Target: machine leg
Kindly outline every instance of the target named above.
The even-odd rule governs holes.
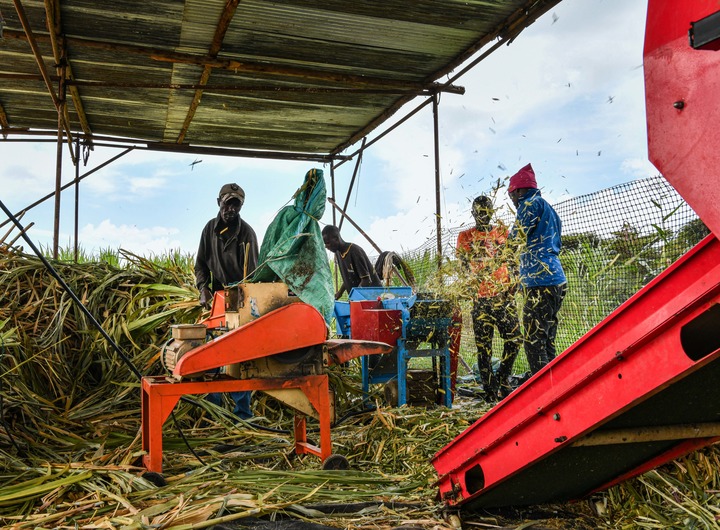
[[[370,379],[369,360],[369,356],[362,356],[361,359],[361,366],[362,386],[363,398],[366,403],[366,407],[368,405],[367,400],[368,402],[369,390]]]
[[[163,425],[182,395],[253,390],[279,390],[291,388],[298,389],[306,396],[317,413],[320,425],[320,448],[307,442],[305,414],[295,415],[294,424],[295,450],[298,454],[308,453],[325,459],[332,454],[332,445],[330,432],[332,417],[329,382],[328,375],[301,376],[290,379],[226,379],[213,381],[191,382],[170,382],[164,377],[144,377],[141,384],[142,394],[141,400],[142,420],[142,447],[146,454],[142,458],[143,465],[148,471],[162,473],[162,435]]]
[[[300,414],[296,414],[294,417],[294,430],[295,450],[296,454],[303,454],[306,452],[305,448],[305,444],[307,444],[306,417]]]
[[[398,407],[407,404],[407,382],[408,360],[408,356],[406,347],[406,343],[404,339],[397,339],[397,361]]]
[[[306,416],[296,414],[294,422],[294,432],[297,454],[309,453],[318,456],[323,460],[329,457],[332,453],[331,424],[331,410],[329,380],[327,376],[309,376],[307,382],[303,385],[302,390],[305,394],[317,412],[320,431],[320,442],[319,447],[307,443],[306,426]]]
[[[453,368],[452,351],[446,343],[443,347],[443,353],[440,357],[440,377],[441,387],[443,394],[443,404],[448,408],[452,408],[453,395],[454,389],[453,385],[454,381],[453,374]],[[455,362],[457,362],[457,358],[455,358]]]
[[[142,458],[144,467],[150,472],[162,473],[162,429],[165,421],[179,400],[180,395],[161,395],[159,387],[154,387],[149,384],[147,379],[142,380],[142,401],[141,405],[142,423],[142,448],[145,452]]]
[[[458,358],[460,351],[462,328],[462,315],[460,307],[455,307],[453,313],[449,333],[449,345],[450,367],[451,389],[454,394],[455,391],[456,382],[457,376]]]

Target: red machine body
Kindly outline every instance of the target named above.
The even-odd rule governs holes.
[[[644,471],[709,442],[720,433],[720,388],[715,382],[720,374],[720,335],[716,334],[720,321],[720,242],[713,235],[707,238],[459,436],[434,456],[433,463],[438,473],[440,494],[448,503],[493,506],[532,504],[578,498]]]
[[[715,0],[650,0],[645,45],[645,68],[650,159],[714,232],[580,339],[576,343],[435,455],[432,462],[437,472],[440,496],[450,505],[484,507],[534,504],[580,498],[643,472],[716,440],[720,433],[720,286],[720,209],[717,204],[720,182],[720,130],[715,125],[720,119],[720,54],[712,44],[702,49],[691,48],[687,34],[691,24],[719,11],[720,6]]]
[[[693,49],[689,43],[688,34],[691,24],[720,11],[720,4],[715,0],[649,0],[644,52],[644,62],[649,159],[681,195],[716,236],[720,237],[720,129],[717,125],[720,121],[720,52],[716,49]]]
[[[392,349],[389,345],[377,342],[350,340],[327,340],[327,327],[323,318],[315,308],[307,304],[298,302],[278,308],[184,354],[173,368],[171,376],[145,377],[142,381],[142,430],[143,464],[149,471],[162,472],[162,432],[164,423],[182,396],[215,392],[247,391],[256,390],[269,392],[298,391],[305,397],[291,396],[304,410],[296,412],[294,424],[295,452],[311,454],[326,460],[332,455],[331,428],[333,406],[328,375],[321,369],[364,355],[389,353]],[[284,369],[291,369],[293,359],[305,359],[307,353],[314,363],[313,373],[299,375],[290,371],[274,377],[267,374],[268,368],[263,362],[284,355],[282,362]],[[214,376],[209,379],[202,378],[202,373],[241,362],[261,375],[245,378]],[[320,434],[320,446],[307,442],[306,418],[309,413],[318,419]],[[225,326],[224,314],[217,310],[224,302],[224,297],[216,296],[210,318],[204,322]]]

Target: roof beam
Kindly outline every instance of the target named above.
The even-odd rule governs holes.
[[[74,75],[69,61],[67,57],[66,49],[62,35],[62,28],[60,8],[58,0],[44,0],[46,15],[46,23],[48,28],[53,54],[57,66],[58,74],[62,71],[60,65],[65,65],[65,76],[69,79],[74,79]],[[87,134],[92,134],[84,109],[80,95],[77,87],[67,84],[82,130]],[[65,106],[65,118],[68,124],[70,121],[67,106]]]
[[[221,48],[225,35],[235,13],[240,0],[228,0],[218,22],[215,33],[208,52],[209,57],[216,58]],[[188,131],[202,98],[203,93],[203,89],[199,88],[195,92],[187,114],[177,139],[177,144],[182,144]],[[206,85],[212,71],[212,67],[208,65],[204,65],[203,70],[200,76],[199,85]]]
[[[227,156],[254,158],[277,160],[294,160],[311,161],[323,163],[332,163],[333,160],[346,157],[341,157],[324,154],[274,151],[264,151],[248,149],[223,148],[159,142],[147,143],[145,149],[155,151]]]
[[[65,130],[70,147],[72,144],[72,135],[67,117],[63,111],[61,102],[53,87],[41,53],[20,0],[13,0],[18,16],[26,36],[27,41],[30,46],[39,70],[50,96],[57,111],[60,115],[59,120],[59,126],[61,122]]]
[[[127,88],[189,90],[202,89],[204,93],[215,93],[239,91],[251,93],[262,92],[274,92],[281,93],[290,92],[323,94],[328,93],[388,94],[424,96],[431,96],[437,92],[443,92],[461,95],[466,92],[462,86],[433,83],[426,88],[419,90],[403,90],[395,88],[366,88],[344,87],[292,86],[258,85],[208,85],[196,83],[187,84],[175,83],[110,82],[69,79],[65,83],[67,87],[81,86],[104,88]],[[35,81],[42,81],[42,76],[35,74],[24,74],[0,73],[0,79],[5,79]],[[59,76],[50,76],[51,80],[58,81]]]
[[[277,160],[292,160],[311,161],[323,163],[332,163],[337,160],[349,160],[350,157],[343,155],[334,155],[322,153],[293,152],[214,147],[197,145],[180,144],[164,142],[150,142],[142,140],[102,135],[96,135],[88,136],[78,133],[81,141],[93,141],[93,145],[100,147],[123,148],[131,144],[137,150],[143,150],[223,156],[254,158]],[[57,142],[52,138],[58,133],[54,131],[11,128],[6,131],[7,135],[28,136],[33,139],[17,138],[0,139],[0,142]],[[47,137],[46,141],[36,137]]]
[[[82,46],[122,53],[130,53],[147,57],[157,61],[182,64],[191,64],[227,70],[240,73],[251,73],[270,76],[280,76],[327,82],[358,88],[363,87],[369,87],[413,91],[433,88],[427,83],[406,81],[368,76],[331,72],[308,68],[278,65],[279,64],[247,62],[224,58],[211,57],[204,55],[195,54],[117,43],[105,42],[65,35],[66,43],[73,46]],[[21,32],[5,29],[5,38],[26,39],[25,35]],[[40,42],[44,39],[49,39],[48,35],[37,32],[35,36],[36,40]]]
[[[8,130],[10,127],[7,116],[1,102],[0,103],[0,126],[2,130],[2,136],[6,139],[8,134]]]

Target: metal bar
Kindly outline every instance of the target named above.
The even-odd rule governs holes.
[[[353,221],[351,217],[346,214],[335,202],[333,199],[327,198],[328,202],[341,213],[341,215],[345,217],[359,233],[363,235],[366,239],[378,253],[382,252],[372,239]]]
[[[405,90],[397,88],[322,87],[318,86],[297,86],[217,84],[210,85],[195,83],[157,83],[101,81],[81,80],[70,78],[66,80],[67,87],[79,87],[102,88],[113,88],[193,90],[201,89],[205,92],[214,93],[238,91],[246,92],[309,93],[326,94],[324,93],[355,94],[406,95],[411,96],[430,96],[437,91],[446,92],[460,95],[464,93],[464,88],[452,85],[448,87],[435,82],[431,88],[419,90]],[[0,79],[5,79],[35,81],[42,81],[42,76],[35,74],[24,74],[0,73]],[[50,76],[51,80],[56,81],[58,76]]]
[[[8,135],[7,130],[10,128],[8,120],[7,115],[1,102],[0,105],[0,127],[2,131],[3,138],[6,140]]]
[[[59,103],[57,95],[56,95],[47,71],[35,37],[31,29],[22,4],[20,0],[13,0],[19,20],[23,28],[27,41],[31,48],[39,70],[48,91],[56,108],[59,108]]]
[[[440,170],[439,147],[439,118],[438,113],[439,95],[435,94],[433,98],[433,121],[434,143],[435,173],[435,187],[436,209],[436,229],[437,251],[437,263],[439,268],[442,263],[442,232],[441,213]]]
[[[199,146],[192,146],[185,144],[147,143],[144,149],[166,152],[175,152],[201,154],[213,154],[221,156],[237,156],[253,158],[296,160],[302,160],[326,163],[332,161],[333,157],[330,155],[302,153],[257,151],[241,149],[219,148],[214,148]]]
[[[337,252],[335,252],[333,260],[334,262],[333,276],[334,282],[334,292],[337,292],[340,286],[339,267],[339,257]],[[331,198],[334,202],[335,198],[335,168],[333,163],[330,164],[331,184]],[[332,225],[337,226],[336,214],[336,210],[334,207],[332,210]]]
[[[331,162],[330,166],[331,186],[331,197],[334,201],[336,196],[335,193],[335,167]],[[336,227],[336,211],[334,208],[332,211],[332,222]]]
[[[36,40],[20,0],[13,0],[19,20],[23,26],[24,34],[31,48],[40,73],[55,107],[59,112],[60,106],[59,96],[55,92]],[[68,123],[64,121],[64,116],[62,116],[64,128],[70,142],[72,139],[72,134]]]
[[[62,186],[60,189],[62,191],[106,166],[130,152],[136,148],[133,147],[127,148],[121,153],[104,162],[76,179]],[[25,212],[30,210],[47,200],[55,196],[55,192],[46,195],[40,199],[29,205],[19,212],[15,214],[16,217],[21,218]],[[0,223],[0,228],[9,223],[12,219],[8,219]]]
[[[422,96],[430,96],[437,91],[459,94],[463,94],[465,90],[460,87],[454,86],[443,88],[439,85],[435,88],[414,89],[388,88],[329,87],[307,86],[246,85],[239,85],[235,84],[229,85],[216,84],[210,85],[198,83],[146,83],[130,82],[124,83],[75,80],[68,80],[67,84],[74,87],[121,88],[138,88],[147,89],[202,90],[209,93],[240,91],[249,93],[254,92],[274,92],[281,93],[290,92],[323,94],[327,93],[376,94]],[[25,76],[21,78],[13,74],[0,74],[0,78],[38,80],[40,76]]]
[[[710,423],[633,428],[591,432],[591,433],[573,443],[572,447],[636,443],[675,440],[682,440],[696,438],[708,438],[720,436],[720,423],[715,422]]]
[[[220,148],[160,142],[149,142],[141,140],[99,135],[85,135],[80,135],[82,140],[92,142],[94,146],[103,147],[123,148],[120,144],[133,144],[134,149],[145,150],[153,150],[167,152],[202,154],[210,155],[269,159],[278,160],[301,160],[332,164],[336,160],[349,160],[350,156],[312,153],[271,151],[246,149]],[[39,131],[17,128],[6,130],[8,135],[14,134],[28,136],[55,135],[56,131]],[[0,142],[38,142],[42,140],[30,139],[11,139],[5,140],[0,139]],[[101,142],[116,142],[116,144],[108,143],[98,143]]]
[[[364,149],[365,148],[366,138],[363,138],[362,145],[359,151],[359,155],[356,161],[356,164],[351,179],[343,207],[341,211],[346,212],[351,194],[360,165],[362,161]],[[344,217],[344,213],[343,214],[340,219],[338,227],[339,229],[342,228]]]
[[[228,0],[220,17],[216,30],[209,48],[209,56],[215,59],[221,49],[224,38],[238,6],[239,0]],[[203,88],[197,88],[195,92],[176,142],[182,144],[186,136],[190,126],[202,99],[203,92]],[[212,71],[212,66],[205,65],[200,76],[199,85],[206,85]]]
[[[57,139],[56,160],[56,166],[54,204],[53,244],[53,258],[58,260],[59,248],[59,238],[60,218],[61,196],[62,174],[62,158],[63,136],[63,130],[62,126],[64,115],[65,98],[63,96],[57,107],[58,119]],[[61,76],[59,90],[61,95],[64,91],[63,78]]]
[[[78,264],[79,252],[79,187],[80,177],[79,173],[80,167],[80,140],[78,136],[76,139],[76,149],[77,155],[75,159],[75,177],[74,181],[75,185],[75,201],[74,224],[74,262]]]

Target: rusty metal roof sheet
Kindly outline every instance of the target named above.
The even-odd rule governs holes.
[[[4,38],[0,42],[0,127],[3,135],[58,130],[58,111],[65,92],[67,104],[62,123],[68,137],[77,135],[95,140],[129,138],[160,148],[188,151],[197,146],[286,154],[335,156],[371,131],[411,99],[441,90],[459,90],[441,79],[492,40],[511,39],[560,0],[286,0],[125,0],[121,2],[99,2],[95,0],[13,0],[15,11],[4,11]]]

